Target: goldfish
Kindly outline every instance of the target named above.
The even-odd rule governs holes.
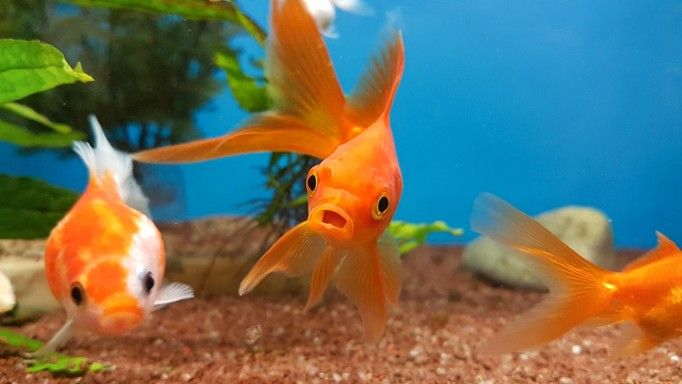
[[[240,284],[239,293],[243,295],[253,289],[271,272],[281,272],[288,276],[312,275],[306,309],[319,302],[331,282],[359,308],[367,340],[377,340],[384,331],[389,310],[397,305],[400,287],[400,268],[397,247],[384,232],[397,208],[402,189],[402,178],[391,131],[389,114],[404,68],[404,48],[400,32],[393,33],[383,50],[360,80],[356,89],[347,98],[342,92],[320,32],[301,0],[273,0],[272,5],[271,32],[267,40],[266,67],[274,108],[249,119],[244,126],[224,136],[143,151],[133,155],[136,160],[151,162],[192,162],[245,153],[265,151],[302,153],[321,159],[320,163],[309,170],[305,183],[308,196],[308,218],[280,237],[258,261]]]
[[[46,276],[51,292],[67,311],[66,323],[36,355],[43,355],[54,351],[70,339],[75,330],[87,330],[104,335],[118,335],[137,328],[151,311],[167,304],[193,297],[192,289],[184,284],[176,283],[161,287],[165,268],[165,254],[161,234],[148,216],[148,202],[132,175],[132,160],[130,156],[114,149],[109,142],[95,116],[90,116],[96,148],[84,142],[74,142],[73,149],[89,169],[89,179],[85,192],[51,232],[47,240],[44,258]]]
[[[359,0],[304,0],[304,3],[308,11],[313,17],[320,31],[326,36],[332,38],[338,37],[338,35],[333,24],[336,16],[336,8],[338,8],[356,14],[371,14],[371,9],[366,6]]]
[[[611,356],[621,357],[634,355],[648,350],[666,341],[682,335],[682,251],[662,233],[657,232],[658,246],[629,264],[620,273],[600,268],[578,254],[540,224],[502,200],[490,194],[482,194],[476,199],[470,225],[474,230],[512,248],[524,253],[524,259],[529,268],[539,276],[549,289],[550,295],[527,313],[521,316],[520,320],[483,345],[481,351],[487,353],[503,353],[539,346],[561,337],[576,326],[598,326],[610,324],[623,323],[623,333],[614,343],[610,352]]]

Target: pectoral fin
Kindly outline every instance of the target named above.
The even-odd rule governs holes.
[[[193,298],[194,294],[192,289],[189,285],[176,282],[174,282],[167,285],[163,286],[160,290],[156,300],[154,304],[154,310],[157,310],[169,304],[179,301]]]
[[[249,292],[254,288],[269,274],[273,272],[283,272],[287,276],[291,277],[300,276],[312,270],[316,262],[320,257],[326,245],[324,239],[310,231],[308,227],[307,222],[303,222],[287,232],[259,259],[247,275],[242,281],[239,288],[239,294],[242,295]]]

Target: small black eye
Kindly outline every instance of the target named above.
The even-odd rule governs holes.
[[[317,177],[315,173],[311,173],[308,177],[306,181],[306,187],[309,194],[315,191],[315,190],[317,186]]]
[[[145,292],[148,296],[149,295],[154,287],[155,283],[154,277],[153,277],[151,272],[147,272],[144,277],[143,281]]]
[[[374,219],[379,220],[383,219],[389,208],[390,201],[385,191],[379,198],[374,205],[372,209],[372,215]]]
[[[72,300],[77,306],[80,306],[85,300],[85,296],[83,288],[81,284],[77,282],[72,284],[71,288],[71,292],[70,292]]]
[[[381,196],[381,197],[378,202],[377,207],[379,212],[382,213],[383,213],[388,209],[389,205],[389,201],[387,196]]]

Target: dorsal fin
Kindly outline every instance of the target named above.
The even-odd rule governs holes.
[[[381,117],[389,113],[396,92],[404,69],[404,44],[400,32],[393,32],[390,40],[388,40],[381,52],[374,57],[370,66],[360,79],[355,89],[348,99],[348,107],[350,114],[361,124],[366,127],[372,124]]]
[[[113,148],[104,133],[103,129],[95,116],[90,115],[89,119],[94,140],[94,148],[90,146],[87,142],[74,142],[73,149],[81,158],[88,168],[90,177],[105,183],[107,178],[104,176],[110,177],[114,184],[121,199],[128,205],[149,216],[148,200],[144,195],[140,187],[134,179],[132,160],[129,154],[119,151]]]
[[[653,249],[646,253],[627,265],[622,271],[629,271],[640,267],[663,259],[669,257],[678,256],[676,257],[682,256],[682,252],[676,244],[666,236],[657,230],[656,233],[658,240],[658,245]]]

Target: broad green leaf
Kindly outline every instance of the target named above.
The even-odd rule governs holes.
[[[57,123],[53,122],[43,115],[28,106],[22,104],[11,102],[0,104],[0,108],[14,113],[24,118],[41,124],[55,131],[55,132],[65,134],[74,131],[71,127],[65,124]]]
[[[33,147],[52,148],[69,147],[74,141],[84,139],[85,135],[81,132],[71,132],[66,134],[60,133],[34,133],[29,130],[6,121],[0,120],[0,141],[5,141],[23,147]]]
[[[44,238],[77,200],[78,196],[72,191],[52,186],[44,182],[26,177],[16,177],[4,175],[0,175],[0,200],[3,204],[0,208],[0,233],[0,238],[13,239],[23,238],[27,239],[34,238]]]
[[[460,228],[452,228],[442,221],[436,221],[432,223],[411,223],[400,221],[392,221],[389,225],[388,230],[391,235],[398,241],[400,253],[404,254],[426,243],[428,235],[432,233],[448,233],[454,236],[461,236],[464,231]]]
[[[36,41],[32,41],[8,39],[0,39],[0,104],[20,99],[32,94],[53,88],[59,85],[77,82],[87,82],[94,80],[84,72],[78,63],[74,69],[67,63],[62,53],[50,45]]]
[[[26,372],[33,373],[45,371],[55,374],[78,375],[82,375],[88,372],[96,373],[111,369],[111,366],[98,362],[94,362],[90,363],[86,357],[76,356],[68,356],[57,352],[39,360],[27,360]],[[8,345],[12,347],[22,349],[28,352],[34,352],[40,349],[45,343],[28,337],[21,334],[5,328],[0,328],[0,342]]]
[[[99,7],[135,10],[173,14],[192,19],[210,19],[223,20],[233,22],[239,25],[256,39],[257,42],[262,45],[265,39],[265,32],[251,19],[242,13],[233,0],[118,0],[58,0],[86,7]]]
[[[226,72],[228,85],[234,97],[242,109],[252,113],[256,112],[260,112],[268,109],[269,101],[264,85],[259,84],[257,80],[245,74],[241,66],[237,57],[237,52],[228,48],[226,48],[216,53],[215,58],[215,64]]]

